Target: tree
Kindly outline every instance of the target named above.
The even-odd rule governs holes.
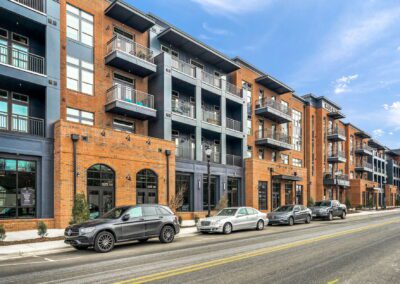
[[[351,203],[349,197],[346,197],[345,202],[345,204],[348,209],[352,208],[351,205]]]
[[[172,211],[173,210],[175,212],[182,207],[185,199],[185,195],[189,188],[189,184],[187,183],[181,183],[177,191],[174,196],[171,197],[168,204]]]
[[[72,219],[70,223],[71,224],[75,224],[84,222],[88,220],[89,220],[90,216],[89,206],[87,202],[87,200],[85,194],[81,193],[77,193],[75,197],[75,201],[73,206],[72,215]]]
[[[227,207],[228,207],[228,198],[227,194],[223,194],[225,195],[222,195],[218,203],[215,208],[216,211],[219,211]]]
[[[396,206],[400,206],[400,195],[398,195],[396,201]]]
[[[0,224],[0,241],[4,241],[6,237],[6,229],[5,229],[3,224]]]
[[[38,234],[41,238],[45,238],[43,237],[47,236],[47,226],[43,221],[39,221],[37,226]]]
[[[371,198],[369,198],[367,205],[369,209],[372,209],[373,207],[373,199]]]
[[[312,197],[309,197],[307,204],[308,207],[314,206],[314,201]]]

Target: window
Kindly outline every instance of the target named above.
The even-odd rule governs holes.
[[[277,154],[274,150],[271,154],[271,160],[272,162],[276,162],[276,154]]]
[[[156,208],[157,207],[151,206],[145,206],[141,209],[143,210],[143,215],[146,216],[158,216],[158,214]]]
[[[192,211],[191,204],[191,194],[190,190],[191,180],[191,175],[188,174],[178,173],[176,175],[176,194],[180,193],[183,198],[182,206],[179,208],[177,208],[177,211],[182,212],[188,212]]]
[[[149,169],[145,169],[138,172],[136,176],[137,204],[156,204],[158,199],[158,178],[155,172]]]
[[[120,35],[128,39],[133,40],[134,40],[134,36],[130,33],[126,31],[122,28],[116,27],[114,27],[114,35]]]
[[[303,186],[301,185],[296,185],[296,204],[303,204]],[[300,210],[305,210],[304,206],[301,206],[302,209]]]
[[[74,40],[78,41],[89,46],[93,46],[93,16],[68,4],[67,5],[67,37]]]
[[[136,207],[132,208],[126,213],[130,215],[130,218],[138,218],[143,216],[142,213],[142,208],[140,207]]]
[[[293,158],[292,161],[293,166],[300,167],[302,167],[302,161],[301,159]]]
[[[293,135],[292,139],[293,143],[293,149],[297,151],[301,151],[302,147],[302,113],[296,110],[293,110],[292,113],[293,122],[292,126]]]
[[[258,158],[262,160],[264,159],[264,149],[258,149]]]
[[[246,208],[241,208],[240,210],[239,208],[238,215],[248,215]]]
[[[204,66],[200,63],[194,60],[190,59],[190,64],[203,70],[204,68]]]
[[[289,163],[289,156],[285,154],[281,154],[281,159],[282,163],[288,165]]]
[[[272,209],[274,209],[280,206],[280,194],[281,184],[279,183],[273,183],[272,188]]]
[[[87,125],[94,125],[94,115],[92,112],[88,112],[71,108],[67,108],[67,121],[75,122]]]
[[[170,49],[167,47],[163,45],[161,45],[161,49],[163,52],[170,53]]]
[[[252,121],[251,119],[247,119],[247,134],[250,135],[252,134]]]
[[[215,176],[211,176],[211,180],[210,189],[211,193],[210,204],[212,210],[214,210],[217,201],[217,197],[218,185],[217,187],[218,182],[218,178]],[[203,209],[205,212],[208,208],[208,179],[207,175],[204,175],[203,178]]]
[[[93,95],[93,79],[94,81],[93,72],[93,64],[67,55],[67,88],[76,91],[91,95]]]
[[[21,218],[34,218],[36,214],[36,162],[32,161],[0,158],[0,219]]]
[[[246,156],[247,158],[251,158],[252,156],[252,147],[251,146],[247,146],[247,151]]]
[[[259,181],[258,184],[258,209],[261,210],[267,210],[267,182],[265,181]]]
[[[113,122],[113,128],[118,131],[128,132],[130,133],[134,133],[135,131],[135,129],[134,122],[130,122],[118,119],[114,119]]]

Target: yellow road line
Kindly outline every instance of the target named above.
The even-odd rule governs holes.
[[[360,228],[352,229],[332,234],[317,237],[305,240],[297,241],[292,243],[266,248],[256,250],[248,253],[244,253],[224,258],[204,262],[175,269],[134,278],[115,283],[115,284],[140,283],[145,283],[184,274],[209,268],[234,262],[271,253],[301,246],[346,235],[348,235],[374,228],[380,227],[399,222],[400,218],[395,220],[389,221],[383,223],[365,226]],[[331,283],[336,283],[340,279],[336,279],[335,282],[328,282]]]
[[[334,280],[326,283],[329,284],[334,284],[339,282],[339,279],[336,279]]]

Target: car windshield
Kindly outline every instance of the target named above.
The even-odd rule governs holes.
[[[103,215],[102,215],[101,219],[117,219],[121,217],[129,208],[130,207],[117,207],[119,208],[115,208],[108,212]]]
[[[218,216],[234,216],[236,214],[237,210],[238,209],[232,209],[226,208],[228,209],[224,209],[220,211],[217,215]]]
[[[329,201],[319,201],[321,202],[317,202],[316,201],[315,206],[322,207],[327,207],[331,206],[331,202]]]
[[[277,208],[273,211],[278,212],[291,212],[293,210],[293,206],[282,206]]]

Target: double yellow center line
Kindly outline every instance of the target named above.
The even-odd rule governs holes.
[[[140,283],[146,283],[188,273],[215,267],[216,266],[222,265],[259,256],[288,249],[306,245],[325,240],[339,237],[380,227],[399,222],[400,218],[382,223],[370,225],[358,228],[313,238],[267,248],[259,249],[248,253],[244,253],[224,258],[204,262],[175,269],[134,278],[115,283],[115,284]]]

